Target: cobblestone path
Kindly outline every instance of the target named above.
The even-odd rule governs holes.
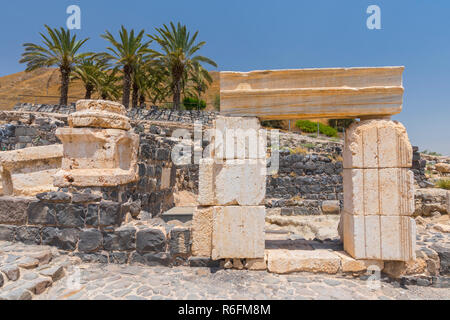
[[[402,287],[396,283],[379,282],[382,287],[372,290],[367,281],[357,279],[323,275],[305,274],[277,275],[263,272],[240,270],[220,270],[213,272],[206,268],[198,268],[178,267],[174,268],[156,267],[82,264],[74,268],[69,268],[64,279],[56,283],[45,293],[35,298],[40,299],[127,299],[131,300],[144,299],[191,299],[195,300],[216,299],[374,299],[450,299],[450,289],[414,286]]]

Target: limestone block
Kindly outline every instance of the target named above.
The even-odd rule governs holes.
[[[125,107],[121,104],[116,102],[104,100],[79,100],[76,104],[76,112],[83,111],[106,112],[115,113],[121,115],[126,115],[126,111]]]
[[[81,112],[76,112],[69,115],[68,120],[69,126],[75,128],[91,127],[96,128],[110,128],[126,130],[130,130],[131,128],[128,117],[120,115],[113,113],[100,112],[84,111],[79,111]]]
[[[193,217],[192,230],[192,252],[193,256],[207,257],[211,257],[212,243],[213,221],[213,207],[198,207],[194,213]]]
[[[343,173],[344,191],[344,210],[348,213],[356,215],[368,215],[409,216],[413,214],[415,208],[414,197],[414,176],[412,171],[404,168],[386,168],[384,169],[344,169]]]
[[[240,159],[230,160],[225,160],[223,164],[217,164],[211,159],[203,159],[200,161],[199,182],[199,203],[202,205],[233,205],[237,204],[245,206],[258,205],[264,201],[266,190],[266,178],[267,172],[265,160],[248,159],[244,160]]]
[[[215,197],[214,174],[214,160],[210,158],[200,159],[199,166],[199,192],[198,201],[200,205],[213,205]]]
[[[436,163],[435,165],[435,169],[442,174],[446,174],[450,173],[450,164],[446,163]]]
[[[215,127],[213,142],[214,140],[214,157],[216,160],[229,159],[263,159],[266,157],[267,149],[267,134],[266,130],[262,130],[258,119],[253,117],[228,117],[218,116],[214,122],[214,129]]]
[[[139,145],[139,136],[133,133],[127,131],[116,129],[72,128],[59,128],[56,132],[57,137],[61,140],[64,146],[64,156],[61,169],[55,176],[55,186],[62,187],[66,187],[71,185],[78,186],[114,186],[136,181],[138,177],[137,166],[137,157]]]
[[[161,182],[161,187],[162,191],[164,189],[170,188],[171,184],[172,172],[172,168],[164,168],[162,169]]]
[[[131,129],[129,118],[126,115],[126,110],[123,105],[112,101],[96,100],[81,100],[77,102],[76,108],[76,112],[71,114],[68,118],[69,126],[75,128],[85,127],[104,128],[109,128],[127,130]]]
[[[292,250],[277,249],[273,250],[268,250],[268,271],[275,273],[282,274],[297,272],[304,272],[321,273],[336,274],[340,268],[340,258],[334,253],[330,251],[321,249],[317,250]]]
[[[219,207],[214,207],[213,218],[212,249],[212,259],[215,260],[227,258],[231,259],[236,258],[264,258],[265,240],[265,234],[264,230],[265,222],[265,206],[237,206]]]
[[[33,147],[12,151],[0,152],[0,165],[2,168],[2,177],[3,193],[6,195],[14,195],[33,196],[39,193],[57,190],[53,185],[53,175],[60,169],[63,155],[63,145],[48,145],[50,146]]]
[[[402,216],[371,216],[351,215],[344,212],[343,217],[343,236],[344,248],[346,252],[356,259],[365,259],[395,261],[407,261],[415,259],[416,228],[414,219]]]
[[[323,214],[339,214],[340,212],[340,202],[336,200],[327,200],[322,202],[322,210]]]
[[[410,168],[412,165],[412,149],[405,127],[400,123],[396,121],[384,120],[366,120],[354,123],[347,129],[343,155],[344,161],[344,168]]]
[[[380,260],[357,260],[353,258],[344,251],[337,251],[336,254],[340,257],[341,261],[341,271],[345,273],[346,272],[356,273],[365,272],[368,268],[372,270],[376,267],[380,272],[384,267],[384,262]]]
[[[251,270],[266,270],[267,268],[267,263],[265,258],[261,258],[259,259],[246,259],[245,266],[246,269]]]
[[[361,116],[383,116],[401,113],[403,99],[402,74],[405,67],[379,67],[375,68],[336,68],[314,69],[284,70],[270,70],[246,72],[220,72],[221,93],[221,113],[225,115],[248,116],[254,116],[264,120],[269,119],[353,118],[357,118]]]

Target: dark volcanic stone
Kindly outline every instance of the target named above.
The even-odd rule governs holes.
[[[442,275],[446,275],[450,274],[450,247],[448,244],[444,246],[445,245],[434,244],[431,248],[436,251],[439,256],[440,262],[440,272]]]
[[[81,228],[84,227],[84,221],[86,214],[87,209],[83,205],[75,204],[71,205],[57,204],[54,207],[56,213],[59,226],[68,227],[77,227]]]
[[[88,226],[97,227],[99,224],[99,204],[89,204],[87,207],[87,211],[85,221],[85,225]]]
[[[81,252],[89,253],[90,252],[94,252],[100,249],[102,245],[102,241],[103,239],[102,234],[100,231],[93,229],[89,230],[83,231],[80,234],[80,239],[78,245],[78,250]]]
[[[57,223],[55,212],[55,210],[51,210],[48,205],[40,201],[36,201],[29,204],[27,212],[28,216],[28,223],[36,225],[56,225]]]
[[[40,231],[38,227],[34,227],[22,226],[16,229],[15,239],[17,242],[21,242],[25,244],[40,244],[41,240],[40,233]]]
[[[139,253],[152,253],[165,251],[166,241],[164,233],[158,229],[144,229],[138,231],[136,235],[136,248]]]
[[[41,193],[35,196],[40,200],[45,202],[54,203],[67,203],[71,201],[71,195],[67,193],[61,192],[47,192],[45,193]]]
[[[79,235],[80,231],[72,228],[68,229],[60,229],[52,227],[47,227],[42,229],[42,244],[54,246],[60,249],[70,251],[74,251],[79,239]]]
[[[14,241],[14,236],[16,228],[17,227],[13,226],[0,225],[0,241],[7,241],[11,242]]]
[[[120,225],[122,219],[121,216],[120,204],[121,203],[104,201],[100,203],[99,216],[99,224],[102,226],[109,226]]]
[[[182,228],[176,227],[178,228],[175,228],[170,231],[169,250],[172,255],[185,255],[189,254],[191,250],[190,233],[190,229],[188,228]]]
[[[123,227],[116,229],[114,233],[104,233],[104,246],[105,250],[112,251],[125,251],[132,250],[136,248],[136,229],[133,227],[126,226],[128,227]]]
[[[75,203],[85,203],[98,202],[103,198],[101,197],[103,196],[90,193],[74,193],[72,196],[72,202]]]

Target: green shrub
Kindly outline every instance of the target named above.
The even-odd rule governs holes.
[[[206,102],[203,100],[198,100],[197,98],[193,97],[185,97],[183,100],[183,104],[186,110],[195,110],[199,109],[202,110],[206,108]]]
[[[311,133],[317,132],[317,124],[316,122],[312,122],[308,120],[298,120],[295,125],[299,128],[302,132]],[[319,132],[329,137],[337,137],[337,130],[329,126],[319,123]]]
[[[308,120],[299,120],[294,124],[303,132],[309,133],[313,133],[317,132],[317,123],[312,122]]]
[[[446,190],[450,190],[450,179],[441,179],[436,182],[436,186],[439,188],[446,189]]]

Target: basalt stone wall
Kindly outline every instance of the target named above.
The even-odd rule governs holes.
[[[419,152],[419,148],[415,145],[413,148],[412,168],[410,169],[413,171],[416,183],[422,188],[433,187],[434,187],[434,184],[427,181],[425,174],[426,162],[427,161],[423,159],[422,160]]]
[[[342,162],[340,159],[341,148],[336,147],[327,155],[314,153],[310,154],[291,153],[290,151],[284,151],[280,152],[279,168],[278,174],[268,177],[267,181],[266,206],[270,208],[279,208],[281,215],[300,215],[339,214],[340,210],[343,206],[343,182],[341,174],[343,169]]]
[[[34,198],[0,197],[0,240],[5,241],[47,245],[53,246],[68,253],[80,257],[84,262],[113,263],[140,263],[150,265],[188,265],[191,251],[191,232],[189,227],[183,226],[168,225],[161,220],[148,218],[140,223],[133,223],[123,224],[124,216],[129,209],[124,210],[124,206],[116,202],[103,200],[102,196],[85,190],[84,193],[75,193],[55,192],[41,194]]]
[[[48,145],[60,143],[59,139],[55,136],[55,132],[58,127],[62,127],[67,124],[63,121],[49,117],[36,117],[30,114],[28,118],[12,119],[1,118],[2,122],[8,122],[0,125],[0,151],[7,151],[21,149],[31,147]]]
[[[212,121],[216,118],[218,112],[211,111],[183,110],[179,111],[167,109],[162,109],[156,106],[152,106],[148,108],[131,108],[127,115],[130,119],[135,120],[171,121],[174,122],[193,123],[198,121],[205,125],[212,125]],[[66,106],[54,105],[47,105],[23,103],[15,106],[13,110],[15,111],[38,112],[69,114],[75,111],[75,105]]]

